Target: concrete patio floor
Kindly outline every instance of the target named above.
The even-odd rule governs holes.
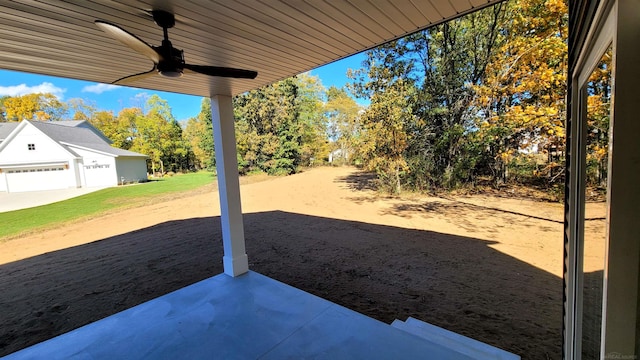
[[[468,359],[477,358],[414,335],[254,272],[234,278],[221,274],[168,294],[7,356],[6,359],[179,359],[282,359],[286,358],[343,359],[414,359],[418,358],[439,359]]]

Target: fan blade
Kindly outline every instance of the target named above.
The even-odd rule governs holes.
[[[143,79],[147,77],[155,75],[157,71],[157,67],[154,65],[152,69],[148,71],[132,75],[126,76],[115,81],[111,84],[124,85],[129,84],[137,80]]]
[[[139,53],[151,59],[155,64],[159,63],[162,58],[154,48],[133,34],[116,25],[100,20],[96,20],[94,23],[106,33],[129,47]]]
[[[207,75],[211,76],[222,77],[238,78],[249,79],[254,79],[259,74],[255,71],[222,67],[207,66],[184,64],[184,69],[193,72]]]

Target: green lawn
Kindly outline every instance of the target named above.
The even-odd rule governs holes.
[[[28,209],[0,213],[0,240],[28,231],[40,229],[85,217],[98,215],[114,209],[134,206],[146,203],[160,197],[196,189],[203,186],[214,183],[215,177],[211,172],[198,172],[150,181],[142,184],[109,188],[60,202]]]

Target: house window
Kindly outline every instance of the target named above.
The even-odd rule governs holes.
[[[28,150],[35,150],[35,144],[28,144]]]

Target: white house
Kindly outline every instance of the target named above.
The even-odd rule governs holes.
[[[112,147],[108,138],[86,121],[73,121],[41,122],[25,120],[19,123],[0,123],[0,192],[20,192],[84,187],[115,186],[122,183],[147,181],[146,155]]]

